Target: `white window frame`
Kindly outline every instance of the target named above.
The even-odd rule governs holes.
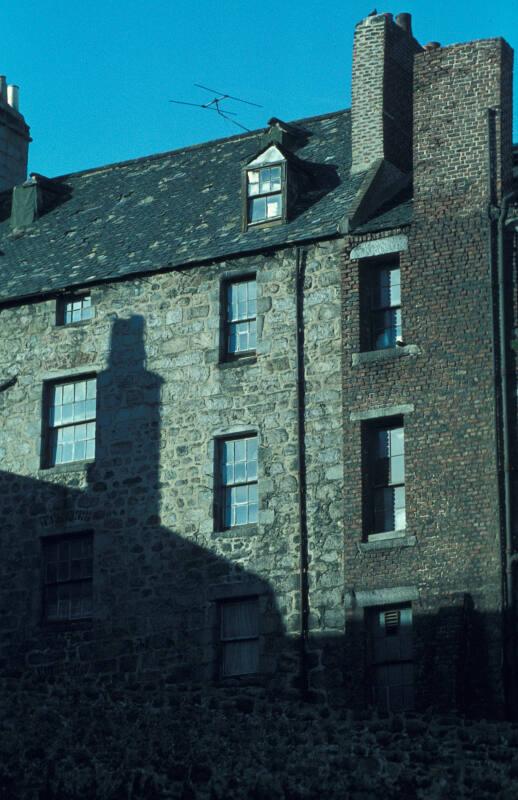
[[[218,529],[222,531],[229,530],[244,525],[257,524],[258,520],[258,437],[256,433],[251,432],[243,434],[230,436],[219,439],[215,451],[217,455],[216,473],[217,477],[218,518]],[[245,448],[245,459],[227,461],[225,457],[227,445],[233,445],[235,454],[235,446],[242,443]],[[255,459],[247,459],[249,442],[255,442],[256,455]],[[247,508],[246,521],[239,521],[239,508]],[[227,465],[232,465],[232,480],[228,478]],[[246,501],[238,502],[240,495],[246,495]],[[237,476],[237,465],[241,467]]]
[[[63,466],[84,461],[92,461],[95,457],[97,404],[97,379],[95,375],[87,374],[50,382],[45,386],[46,394],[44,406],[46,416],[44,466],[49,467]],[[82,449],[81,442],[84,442],[84,457],[58,458],[58,452],[70,452],[73,456]],[[67,397],[65,402],[65,390],[69,396],[71,390],[72,386],[72,397]],[[82,388],[84,384],[84,398]]]

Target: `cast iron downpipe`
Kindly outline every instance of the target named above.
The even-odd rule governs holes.
[[[512,527],[511,490],[510,472],[511,468],[510,453],[508,374],[508,363],[507,340],[508,333],[505,290],[505,223],[510,203],[518,194],[517,190],[503,196],[497,224],[497,265],[499,344],[500,368],[500,383],[502,418],[502,456],[504,511],[504,523],[506,550],[506,581],[507,607],[511,606],[513,601],[512,570],[513,552]]]
[[[300,648],[299,665],[299,679],[301,699],[306,700],[309,695],[309,688],[307,654],[309,619],[308,573],[308,544],[306,494],[305,420],[305,375],[304,352],[304,287],[306,252],[297,246],[296,251],[296,332],[297,407],[298,463],[299,480],[298,485],[299,529],[300,533],[299,566],[300,612],[300,627],[299,644]]]
[[[518,194],[516,190],[503,196],[500,206],[496,204],[493,176],[493,126],[495,115],[495,109],[488,109],[487,119],[488,127],[488,173],[489,207],[489,249],[491,280],[494,289],[495,272],[494,263],[494,220],[497,225],[496,303],[498,330],[498,353],[495,340],[494,307],[494,295],[492,295],[491,312],[493,321],[492,330],[492,342],[494,357],[495,399],[495,424],[497,444],[500,453],[498,470],[503,502],[503,517],[501,521],[503,532],[505,559],[502,586],[502,601],[504,620],[504,640],[503,644],[504,664],[504,681],[507,703],[509,707],[511,684],[509,669],[514,663],[514,631],[510,618],[513,601],[513,562],[518,559],[518,554],[513,553],[510,464],[510,447],[508,385],[507,321],[505,287],[505,224],[510,203]]]

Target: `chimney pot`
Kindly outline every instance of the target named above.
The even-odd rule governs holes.
[[[397,15],[395,19],[396,24],[407,33],[412,36],[411,21],[411,14],[405,12]]]
[[[19,87],[16,85],[7,85],[7,102],[14,110],[19,111]]]

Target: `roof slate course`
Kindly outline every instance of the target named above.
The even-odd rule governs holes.
[[[40,216],[30,228],[22,232],[12,231],[8,217],[9,197],[4,197],[4,218],[0,225],[0,302],[51,292],[71,287],[246,253],[336,234],[362,180],[362,174],[350,178],[350,112],[342,111],[293,123],[306,132],[305,142],[296,152],[296,159],[305,162],[312,177],[310,186],[287,223],[242,230],[241,172],[244,164],[264,145],[264,130],[66,176],[54,181],[68,190],[55,207]],[[411,204],[406,202],[384,210],[366,229],[378,230],[408,223],[411,217]]]

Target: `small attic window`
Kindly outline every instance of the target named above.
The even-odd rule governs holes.
[[[283,219],[285,215],[286,199],[286,160],[278,148],[273,144],[246,166],[246,219],[247,225],[251,225]]]

